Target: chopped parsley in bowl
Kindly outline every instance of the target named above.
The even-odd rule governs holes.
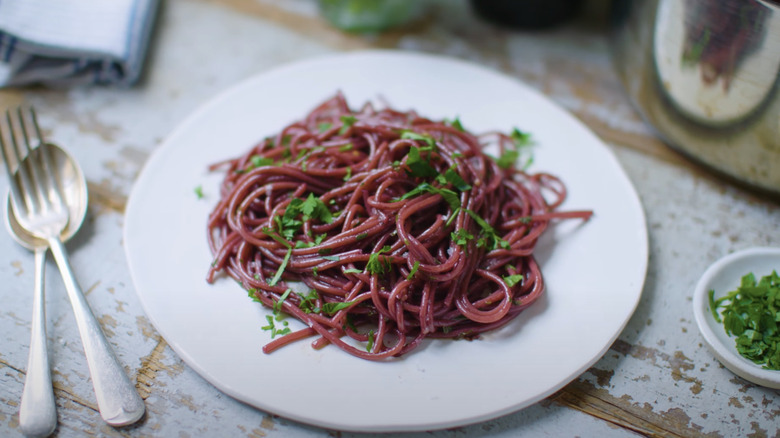
[[[780,326],[780,278],[777,273],[780,269],[780,248],[750,248],[729,255],[717,261],[706,270],[696,286],[693,298],[694,315],[703,337],[718,360],[731,371],[741,377],[754,383],[771,388],[780,389],[780,370],[776,369],[780,361],[780,338],[777,331]]]

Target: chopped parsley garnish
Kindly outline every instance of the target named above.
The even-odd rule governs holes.
[[[324,132],[328,130],[332,127],[332,123],[327,122],[323,122],[318,124],[318,130],[320,133]]]
[[[466,246],[470,240],[471,240],[475,237],[465,229],[461,228],[455,232],[451,232],[451,238],[454,243],[459,246]]]
[[[359,269],[351,268],[348,269],[346,269],[343,271],[345,274],[352,273],[356,273],[354,274],[362,273],[363,271]]]
[[[323,255],[322,258],[326,260],[333,261],[340,261],[340,257],[338,256],[333,256]]]
[[[251,288],[247,290],[249,298],[250,298],[255,302],[263,302],[256,296],[257,290],[258,289]]]
[[[322,200],[310,193],[307,199],[302,203],[301,208],[304,215],[304,220],[308,220],[310,218],[315,218],[320,220],[325,223],[331,223],[333,219],[330,211]]]
[[[382,253],[390,251],[391,247],[389,246],[385,246],[377,252],[370,255],[368,262],[366,266],[366,270],[372,274],[376,274],[381,275],[386,273],[390,271],[392,267],[389,259],[385,256],[381,256]]]
[[[406,278],[407,280],[411,280],[417,272],[419,268],[420,264],[420,263],[417,259],[414,263],[412,268]]]
[[[354,147],[352,143],[347,143],[347,144],[340,146],[338,149],[339,152],[345,152],[353,149],[353,147]]]
[[[263,227],[261,230],[262,232],[272,238],[279,243],[288,248],[292,248],[289,242],[282,237],[275,231],[267,227]]]
[[[450,183],[451,184],[460,191],[466,191],[472,188],[455,170],[455,169],[451,167],[443,174],[438,175],[436,178],[439,183],[444,184]]]
[[[295,247],[296,249],[300,248],[304,248],[311,247],[321,244],[322,242],[327,236],[326,234],[320,234],[315,236],[314,241],[310,242],[306,242],[301,240],[297,241],[296,242]]]
[[[357,118],[351,115],[344,115],[340,117],[340,119],[343,124],[339,131],[339,134],[342,135],[346,133],[349,129],[351,127],[352,127],[357,120]]]
[[[526,132],[521,131],[517,128],[513,128],[510,137],[513,141],[514,149],[506,149],[496,161],[499,166],[504,169],[508,169],[514,166],[514,165],[520,157],[520,151],[522,148],[533,144],[531,134]],[[526,169],[533,163],[533,156],[529,155],[522,168]]]
[[[310,193],[306,200],[302,200],[298,198],[293,198],[288,205],[282,217],[275,216],[275,219],[278,229],[280,235],[289,240],[292,240],[295,233],[301,229],[303,222],[312,219],[317,219],[325,223],[331,223],[333,219],[331,212],[322,200]],[[302,220],[296,219],[302,214]]]
[[[259,155],[253,155],[250,159],[252,166],[256,168],[259,167],[265,166],[269,166],[274,164],[274,160],[272,158],[264,157],[263,157]]]
[[[499,237],[494,228],[475,212],[467,208],[466,211],[469,215],[480,227],[482,229],[480,238],[477,243],[477,247],[485,246],[489,250],[493,250],[499,247],[506,249],[510,247],[509,243]]]
[[[355,236],[356,240],[360,240],[365,239],[368,235],[368,233],[361,233]]]
[[[271,331],[271,335],[272,339],[279,335],[284,335],[290,333],[291,329],[287,326],[286,328],[287,324],[286,320],[283,324],[285,327],[280,329],[276,327],[275,321],[274,317],[270,315],[265,315],[269,325],[260,328],[267,331]]]
[[[450,206],[454,210],[460,207],[460,200],[457,193],[451,190],[433,186],[426,182],[423,182],[414,189],[408,192],[401,197],[400,200],[405,200],[426,192],[441,195]]]
[[[284,258],[273,278],[268,283],[271,287],[277,284],[284,270],[289,262],[293,248],[289,247]]]
[[[366,352],[371,352],[373,348],[375,341],[375,335],[374,330],[370,330],[368,334],[368,339],[366,347]]]
[[[299,307],[303,312],[308,313],[319,313],[320,309],[316,307],[316,303],[318,296],[317,291],[312,289],[307,295],[299,294],[301,301]]]
[[[511,275],[503,277],[503,279],[507,284],[510,288],[514,286],[523,280],[523,275],[521,274],[513,274],[515,275]]]
[[[344,301],[346,302],[341,302],[323,303],[321,311],[326,314],[332,315],[341,310],[349,307],[353,305],[355,301]]]
[[[510,135],[514,142],[516,147],[519,148],[532,144],[532,139],[530,133],[521,131],[515,127],[512,131]]]
[[[426,160],[423,160],[420,154],[420,147],[412,146],[407,156],[406,163],[410,170],[410,174],[415,177],[434,177],[438,175],[438,173],[434,167],[429,164]]]
[[[764,276],[757,282],[753,272],[742,277],[740,286],[735,290],[718,299],[714,299],[714,290],[709,290],[709,303],[713,316],[717,322],[723,322],[726,333],[731,336],[735,336],[736,349],[741,355],[766,369],[775,370],[780,370],[780,277],[775,270],[770,275]],[[718,310],[722,308],[723,320],[718,314]]]
[[[456,218],[460,211],[460,207],[452,211],[445,224],[446,227],[449,227],[455,218]]]
[[[273,308],[274,313],[277,314],[282,311],[282,306],[284,302],[293,290],[289,289],[289,288],[285,290],[285,291],[274,305]]]
[[[459,119],[459,117],[455,117],[454,119],[450,121],[445,121],[447,122],[453,127],[457,129],[462,132],[465,132],[465,130]]]
[[[436,148],[435,140],[429,135],[420,134],[413,131],[405,130],[401,133],[401,139],[405,139],[418,141],[422,141],[426,143],[426,145],[423,150],[432,150]]]
[[[519,157],[519,152],[514,149],[506,149],[502,154],[496,161],[499,166],[504,169],[508,169],[514,166],[515,163]]]
[[[196,193],[197,199],[202,199],[204,198],[204,194],[203,189],[201,185],[197,185],[199,186],[195,187],[194,191],[195,195]]]
[[[343,179],[344,181],[348,181],[352,176],[352,169],[351,167],[347,167],[346,169],[346,173]]]

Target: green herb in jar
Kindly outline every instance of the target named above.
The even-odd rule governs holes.
[[[766,369],[775,370],[780,370],[780,277],[775,270],[772,274],[762,277],[758,282],[752,272],[742,277],[740,286],[735,290],[718,299],[714,298],[714,290],[709,290],[709,303],[713,316],[718,323],[723,322],[726,333],[732,336],[736,336],[736,349],[741,355]]]

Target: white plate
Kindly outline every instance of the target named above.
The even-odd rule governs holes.
[[[723,324],[715,321],[709,305],[708,292],[713,289],[716,299],[739,287],[742,276],[752,272],[757,279],[770,274],[775,270],[780,271],[780,248],[750,248],[726,256],[716,262],[707,269],[696,286],[693,297],[693,308],[695,319],[704,338],[716,358],[735,374],[747,380],[760,385],[780,390],[780,371],[765,369],[740,355],[736,349],[735,342],[736,337],[729,336],[725,331]]]
[[[444,428],[482,421],[521,409],[555,392],[596,362],[621,332],[637,305],[645,277],[647,261],[647,230],[641,205],[631,183],[608,148],[572,116],[515,79],[457,60],[419,54],[376,51],[335,55],[292,64],[251,78],[211,101],[181,124],[152,156],[136,182],[126,210],[125,245],[136,290],[151,321],[183,360],[220,390],[244,402],[280,416],[328,428],[363,431],[405,431]],[[206,165],[242,154],[256,142],[302,116],[340,89],[354,108],[380,96],[399,109],[415,109],[425,116],[440,118],[459,116],[465,127],[475,132],[516,127],[531,131],[536,142],[534,167],[561,176],[571,192],[564,209],[594,209],[595,215],[590,222],[565,221],[550,230],[539,244],[537,256],[547,281],[547,294],[510,325],[477,341],[431,341],[402,359],[383,364],[358,359],[332,347],[315,352],[305,340],[265,356],[260,350],[271,338],[262,328],[267,311],[250,299],[232,279],[222,279],[210,286],[204,279],[212,259],[206,240],[206,217],[218,198],[219,174],[208,174]],[[202,184],[205,199],[198,200],[193,190]]]

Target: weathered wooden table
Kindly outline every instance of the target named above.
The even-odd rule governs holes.
[[[743,381],[721,366],[704,345],[691,313],[691,294],[696,281],[710,263],[730,252],[752,246],[780,246],[780,204],[721,181],[656,140],[629,104],[612,70],[598,2],[586,11],[586,18],[555,30],[535,33],[503,30],[476,18],[465,1],[439,1],[423,21],[403,31],[368,37],[340,33],[318,17],[315,3],[309,0],[171,0],[162,6],[144,81],[131,89],[86,88],[66,90],[32,89],[0,90],[0,106],[6,108],[26,101],[37,106],[47,137],[68,146],[83,166],[90,185],[91,203],[85,227],[68,245],[74,267],[93,310],[147,405],[147,417],[132,427],[112,429],[100,420],[70,307],[53,263],[49,262],[48,297],[49,343],[60,422],[56,436],[363,436],[305,426],[253,409],[219,392],[183,363],[145,317],[130,279],[122,243],[123,211],[135,178],[151,152],[182,118],[220,91],[242,79],[286,62],[326,53],[377,47],[448,54],[486,65],[519,78],[549,96],[589,125],[615,152],[639,192],[646,213],[650,243],[649,268],[641,303],[624,331],[601,360],[558,393],[522,411],[472,426],[411,436],[626,436],[636,434],[672,436],[780,436],[780,393]],[[19,436],[17,412],[25,374],[29,338],[33,258],[4,232],[0,232],[0,283],[3,289],[0,317],[0,436]],[[0,189],[5,194],[7,184],[3,177]]]

